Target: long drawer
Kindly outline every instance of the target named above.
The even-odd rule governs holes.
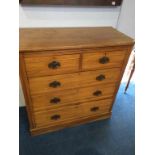
[[[115,68],[111,69],[99,70],[94,71],[82,72],[71,74],[59,75],[53,76],[39,77],[35,78],[31,78],[29,79],[30,91],[32,95],[42,93],[48,92],[52,92],[69,89],[84,87],[94,85],[101,84],[105,84],[117,82],[119,80],[120,70],[121,72],[120,68]]]
[[[79,68],[80,54],[66,55],[59,55],[47,54],[45,53],[44,55],[40,54],[30,55],[25,55],[25,62],[27,73],[29,77],[44,76],[51,75],[62,74],[71,72],[75,72],[79,71]]]
[[[62,108],[55,110],[48,111],[42,112],[38,112],[34,113],[36,125],[38,127],[46,125],[53,125],[53,126],[57,125],[61,125],[61,122],[64,122],[70,119],[74,120],[79,119],[85,117],[97,115],[101,114],[105,114],[109,112],[112,99],[107,99],[105,100],[93,101],[71,106],[67,106],[61,109]]]
[[[55,108],[57,108],[68,105],[69,104],[94,100],[98,100],[106,98],[112,98],[113,95],[115,90],[116,86],[115,84],[111,84],[109,85],[98,85],[84,88],[80,88],[68,90],[56,92],[48,93],[41,94],[32,96],[32,101],[34,109],[34,111],[47,110]]]

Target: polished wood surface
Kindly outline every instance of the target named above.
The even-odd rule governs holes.
[[[99,114],[104,114],[109,112],[109,110],[111,102],[112,99],[105,99],[107,100],[103,100],[88,102],[83,103],[85,104],[80,104],[69,106],[67,106],[63,108],[57,109],[53,109],[50,111],[38,112],[34,113],[36,122],[36,124],[39,128],[39,126],[44,126],[45,124],[56,125],[61,125],[61,121],[62,122],[66,120],[73,119],[80,119],[82,117],[91,116]],[[55,116],[59,116],[59,118],[54,118]]]
[[[20,44],[19,48],[20,52],[32,52],[52,50],[61,50],[65,49],[69,50],[70,49],[78,49],[103,47],[112,46],[129,45],[133,45],[134,43],[133,39],[130,38],[111,27],[93,27],[95,28],[90,27],[86,28],[23,28],[19,30],[20,38]]]
[[[27,73],[29,77],[41,76],[52,75],[67,73],[80,71],[79,70],[80,56],[79,54],[69,55],[50,55],[45,53],[44,56],[38,54],[32,57],[33,56],[25,56],[25,61]],[[55,62],[56,64],[56,62],[59,63],[60,66],[56,67],[48,66],[53,63]]]
[[[31,103],[32,103],[31,97],[30,93],[28,80],[26,71],[25,66],[24,59],[22,54],[19,54],[19,68],[20,78],[22,86],[23,92],[25,98],[26,108],[28,116],[30,129],[35,128],[35,122],[33,112],[33,107]]]
[[[63,91],[45,93],[32,96],[32,101],[34,109],[34,111],[47,110],[57,108],[71,104],[83,102],[87,101],[98,100],[108,98],[112,98],[113,96],[116,85],[114,84],[110,84],[108,85],[97,85],[89,87],[82,88],[76,89],[67,90]],[[97,92],[100,91],[102,92],[100,94],[96,96],[95,93],[96,92]]]
[[[109,112],[105,114],[101,113],[97,115],[91,116],[83,117],[79,119],[76,119],[72,120],[74,119],[67,120],[63,122],[61,122],[61,125],[57,124],[59,125],[54,125],[54,126],[50,124],[35,128],[30,129],[31,135],[34,136],[50,132],[63,129],[66,128],[72,127],[84,124],[84,123],[88,123],[96,121],[101,120],[107,119],[111,117],[111,111],[109,114]]]
[[[20,29],[20,75],[26,103],[31,134],[35,135],[52,131],[80,124],[97,120],[109,118],[111,115],[112,109],[120,83],[134,43],[132,39],[110,27],[106,27],[104,28],[40,28]]]
[[[83,72],[68,74],[59,75],[42,77],[31,78],[29,79],[30,91],[32,95],[41,93],[50,92],[54,92],[67,89],[71,89],[83,87],[95,85],[100,84],[105,84],[117,82],[121,71],[120,68],[112,68],[114,69],[110,69],[91,71]],[[59,86],[55,87],[48,86],[54,82],[59,82],[60,84]],[[100,80],[95,79],[100,75],[104,75],[105,77],[105,79],[100,81]]]
[[[125,54],[124,50],[120,51],[116,51],[106,52],[101,50],[103,49],[99,50],[97,51],[99,52],[85,53],[83,55],[83,68],[82,66],[83,70],[97,69],[106,68],[121,67],[123,63],[126,53]],[[103,57],[107,57],[109,58],[109,62],[104,64],[100,63],[99,60]]]

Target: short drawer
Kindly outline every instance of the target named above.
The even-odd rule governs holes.
[[[37,54],[33,55],[25,55],[25,62],[27,74],[29,77],[44,76],[51,75],[62,74],[77,71],[79,70],[79,62],[80,56],[79,54],[67,55],[59,55],[41,54]]]
[[[83,54],[83,58],[82,69],[85,70],[95,69],[99,69],[103,68],[102,69],[106,68],[110,67],[108,68],[117,67],[121,67],[123,63],[126,53],[125,51],[115,51],[107,52],[97,51],[99,52],[85,53]]]
[[[103,100],[88,102],[84,102],[86,103],[70,106],[66,106],[66,107],[55,110],[48,111],[42,112],[38,112],[34,113],[36,126],[38,127],[46,125],[53,125],[53,126],[57,125],[61,125],[61,122],[64,122],[68,120],[76,120],[84,117],[88,117],[101,114],[105,114],[109,112],[110,110],[110,106],[112,102],[112,99],[105,99],[107,100]]]
[[[114,83],[118,81],[121,69],[119,68],[112,68],[114,69],[109,69],[93,71],[83,72],[76,73],[70,74],[61,75],[51,76],[44,77],[32,78],[29,79],[30,89],[32,95],[41,93],[50,92],[50,93],[52,92],[69,89],[84,87],[93,85],[102,84]]]
[[[49,93],[45,93],[37,95],[32,96],[32,101],[34,109],[34,111],[47,110],[54,109],[52,108],[57,108],[71,104],[81,102],[96,100],[108,98],[112,98],[116,87],[115,84],[111,84],[109,85],[98,85],[84,88],[80,88],[56,92]]]

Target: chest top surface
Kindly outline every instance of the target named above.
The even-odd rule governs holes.
[[[134,44],[134,40],[131,38],[111,27],[86,27],[84,28],[20,28],[19,33],[19,41],[20,39],[19,47],[19,51],[22,52],[36,52],[46,50],[46,51],[55,50],[77,49],[92,48],[97,48],[111,46],[132,45]]]

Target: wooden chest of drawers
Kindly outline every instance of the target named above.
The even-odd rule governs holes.
[[[29,121],[30,129],[32,135],[35,135],[75,125],[93,121],[101,119],[105,119],[111,116],[112,107],[120,84],[121,79],[131,51],[134,44],[134,41],[130,38],[110,27],[101,27],[97,28],[38,28],[20,29],[20,76],[24,93]]]

